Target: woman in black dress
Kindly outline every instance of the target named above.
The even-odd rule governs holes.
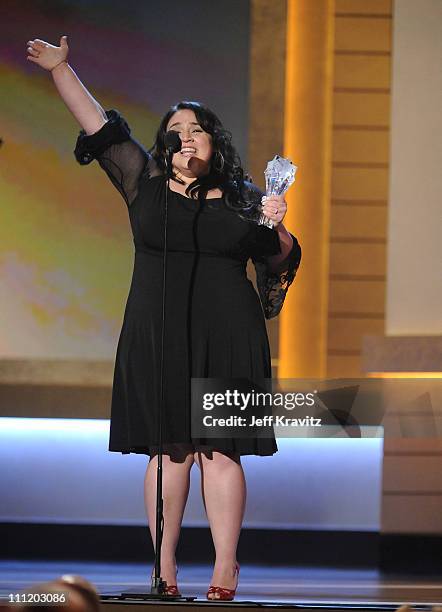
[[[271,378],[270,352],[264,319],[278,315],[302,255],[296,239],[282,224],[287,206],[282,196],[268,197],[261,210],[273,221],[275,230],[257,224],[262,193],[246,180],[227,131],[211,111],[197,102],[182,102],[171,108],[162,120],[154,146],[149,152],[131,136],[128,124],[116,110],[104,111],[82,84],[67,62],[68,49],[66,37],[62,37],[59,48],[38,39],[28,42],[28,59],[51,72],[56,86],[64,102],[82,127],[74,152],[79,163],[86,164],[96,158],[126,202],[135,246],[134,272],[117,349],[113,386],[109,451],[143,453],[150,456],[145,479],[145,502],[152,539],[155,543],[156,463],[162,318],[163,246],[164,201],[166,188],[164,135],[171,129],[179,133],[181,148],[172,158],[173,175],[169,188],[165,322],[163,436],[164,449],[163,470],[164,524],[160,574],[167,583],[168,594],[177,594],[175,552],[189,488],[191,466],[196,462],[201,470],[202,494],[217,554],[208,599],[233,599],[238,579],[236,552],[245,506],[246,488],[240,455],[272,455],[277,449],[275,438],[192,438],[190,418],[190,378],[246,378],[253,381]],[[258,295],[246,274],[246,263],[251,257],[257,273]]]

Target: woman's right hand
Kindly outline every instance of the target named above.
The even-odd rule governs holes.
[[[60,46],[58,47],[50,44],[40,39],[31,40],[27,42],[27,51],[28,53],[27,60],[37,64],[44,69],[51,71],[58,65],[67,60],[68,52],[67,36],[62,36],[60,39]]]

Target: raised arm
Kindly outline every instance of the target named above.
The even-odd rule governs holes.
[[[61,36],[59,47],[39,39],[31,40],[27,42],[28,60],[51,72],[56,87],[62,99],[75,118],[88,135],[96,133],[106,122],[107,118],[104,110],[82,83],[67,61],[69,50],[67,42],[67,36]]]
[[[62,99],[82,128],[78,136],[74,154],[79,164],[86,165],[96,159],[129,206],[134,202],[139,192],[139,185],[142,178],[148,179],[161,173],[153,159],[142,145],[131,136],[129,125],[116,109],[105,111],[84,86],[67,62],[68,53],[67,36],[61,36],[59,48],[39,39],[28,41],[28,60],[51,72],[56,87]]]

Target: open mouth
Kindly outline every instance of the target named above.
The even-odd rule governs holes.
[[[183,147],[180,152],[182,155],[186,156],[190,156],[195,155],[196,151],[196,149],[189,147]]]

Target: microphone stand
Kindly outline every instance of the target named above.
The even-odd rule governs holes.
[[[162,416],[164,408],[164,353],[166,298],[167,256],[168,199],[170,179],[172,175],[172,157],[175,151],[170,145],[166,150],[166,174],[164,220],[163,270],[162,301],[162,321],[160,363],[160,401],[158,419],[158,443],[157,466],[156,509],[155,554],[154,572],[151,578],[151,584],[150,593],[123,592],[120,598],[139,598],[147,600],[176,601],[193,601],[196,597],[173,596],[165,594],[166,583],[161,576],[161,551],[164,521],[163,510],[162,483],[163,438],[162,425]]]
[[[168,215],[168,197],[170,180],[172,173],[172,162],[173,150],[169,147],[166,152],[166,174],[165,197],[163,239],[163,270],[162,293],[162,323],[160,365],[160,408],[158,418],[158,439],[157,472],[156,507],[155,559],[155,566],[151,584],[151,594],[160,595],[164,594],[166,584],[161,577],[161,551],[164,521],[163,512],[162,483],[162,467],[163,451],[162,428],[162,415],[164,407],[164,351],[165,329],[166,291],[167,267],[167,237]]]

